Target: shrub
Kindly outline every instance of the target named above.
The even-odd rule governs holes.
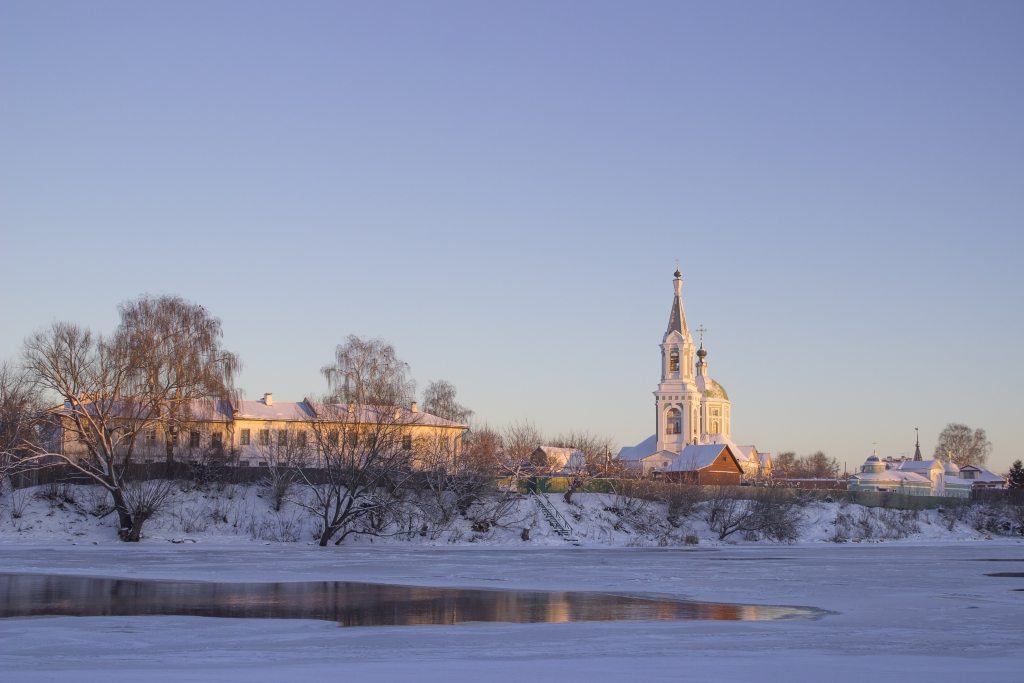
[[[682,522],[694,514],[703,497],[700,486],[681,484],[665,484],[659,497],[667,506],[667,521],[674,527],[680,527]]]
[[[29,498],[25,491],[21,490],[13,490],[10,494],[9,499],[10,515],[13,521],[23,517]]]

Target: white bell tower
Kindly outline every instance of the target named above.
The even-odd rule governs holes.
[[[682,299],[682,277],[678,268],[674,274],[674,297],[668,327],[661,342],[662,364],[661,380],[655,393],[657,428],[657,449],[679,453],[687,444],[698,443],[700,436],[700,392],[695,381],[694,344],[686,323]]]

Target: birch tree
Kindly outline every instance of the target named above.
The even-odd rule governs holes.
[[[424,392],[423,401],[423,408],[427,412],[447,420],[467,425],[474,412],[461,404],[457,401],[455,386],[444,380],[435,380],[429,384]]]
[[[222,329],[220,320],[210,314],[204,307],[175,296],[144,297],[120,305],[121,323],[116,333],[117,343],[131,349],[138,361],[133,363],[134,383],[150,388],[152,402],[163,431],[166,468],[169,477],[173,472],[174,454],[182,425],[191,419],[190,406],[197,399],[226,400],[232,397],[234,376],[240,368],[238,356],[222,348]]]
[[[988,438],[985,430],[980,428],[973,430],[965,424],[957,423],[950,423],[943,429],[938,438],[934,453],[934,458],[943,461],[950,460],[958,466],[973,465],[984,466],[992,449],[992,445]]]
[[[327,401],[315,405],[317,417],[311,424],[319,466],[316,471],[297,470],[306,495],[295,500],[321,520],[319,544],[340,543],[352,533],[380,535],[401,515],[401,502],[411,477],[412,451],[407,437],[418,416],[405,407],[412,401],[415,386],[409,375],[408,365],[399,359],[393,347],[380,339],[367,340],[350,335],[335,351],[335,362],[321,369],[330,387]]]

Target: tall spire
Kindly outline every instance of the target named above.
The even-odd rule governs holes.
[[[915,426],[916,440],[914,459],[916,461],[922,461],[922,455],[920,450],[919,437],[919,429]]]
[[[702,325],[697,328],[697,330],[700,334],[700,346],[696,353],[698,359],[697,362],[697,374],[700,376],[706,376],[707,372],[707,367],[706,358],[708,353],[703,346],[703,339],[704,333],[708,330]]]
[[[674,290],[675,294],[670,315],[669,323],[666,332],[666,336],[673,332],[678,332],[686,338],[688,335],[688,331],[683,310],[682,299],[682,280],[681,273],[677,268],[674,274]]]

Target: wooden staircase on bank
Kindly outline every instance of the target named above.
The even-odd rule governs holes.
[[[567,542],[579,547],[580,542],[574,531],[569,523],[547,499],[543,494],[531,493],[542,515],[552,529]]]

